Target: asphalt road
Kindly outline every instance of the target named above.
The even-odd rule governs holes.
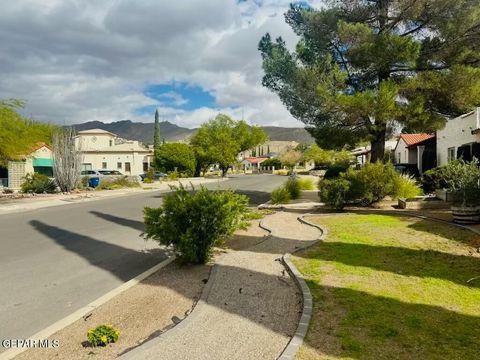
[[[140,235],[143,231],[142,210],[144,206],[158,206],[165,192],[158,191],[59,206],[18,213],[0,215],[0,339],[23,339],[32,335],[84,306],[163,260],[166,256],[155,242],[145,242]],[[240,176],[215,184],[208,184],[208,188],[232,189],[249,196],[251,205],[257,205],[268,200],[270,191],[284,181],[285,177],[269,175]]]

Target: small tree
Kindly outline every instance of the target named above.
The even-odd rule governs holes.
[[[80,173],[81,155],[79,149],[76,148],[74,136],[75,134],[73,128],[67,128],[57,131],[53,136],[53,152],[54,164],[53,171],[58,187],[64,192],[70,192],[76,188],[80,180]]]
[[[297,163],[301,161],[302,159],[302,153],[296,150],[291,149],[287,151],[280,156],[280,160],[282,164],[288,168],[293,169]]]
[[[175,170],[188,176],[193,176],[196,168],[196,161],[194,151],[189,145],[181,143],[170,143],[161,145],[155,152],[155,167],[160,170],[169,172]]]
[[[219,114],[216,118],[209,121],[203,124],[191,140],[191,144],[195,151],[198,163],[198,170],[204,173],[208,167],[214,164],[219,164],[222,171],[222,176],[225,175],[229,167],[233,165],[239,152],[254,148],[258,145],[265,142],[266,138],[266,134],[261,128],[254,126],[250,126],[244,121],[235,121],[223,114]]]

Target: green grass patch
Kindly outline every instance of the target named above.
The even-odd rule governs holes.
[[[470,279],[480,274],[480,255],[476,250],[480,245],[480,237],[474,233],[448,225],[412,218],[377,215],[357,215],[349,214],[316,217],[316,222],[327,228],[329,232],[325,241],[310,249],[297,254],[293,261],[305,276],[314,298],[314,313],[306,341],[296,358],[305,359],[478,359],[480,352],[480,279],[466,283]]]

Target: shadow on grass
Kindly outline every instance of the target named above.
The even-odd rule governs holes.
[[[357,290],[318,285],[318,283],[310,280],[308,284],[311,289],[315,304],[313,319],[304,345],[320,353],[340,358],[371,359],[477,359],[480,352],[480,343],[477,338],[480,331],[480,317],[464,315],[439,307],[419,304],[407,303],[386,297],[376,296]]]
[[[386,271],[400,275],[444,279],[465,286],[480,287],[480,282],[466,283],[469,279],[478,274],[480,267],[480,258],[471,256],[457,255],[431,250],[417,250],[399,247],[387,246],[375,246],[355,243],[329,242],[322,243],[307,253],[299,252],[295,256],[320,259],[326,261],[338,262],[351,266],[359,266],[382,271]]]
[[[362,350],[369,354],[380,350],[383,355],[376,358],[399,358],[398,354],[409,354],[411,359],[432,351],[453,356],[444,358],[455,358],[468,359],[474,350],[478,352],[479,345],[477,338],[480,328],[480,318],[464,315],[434,306],[410,304],[371,295],[356,290],[318,287],[314,282],[310,282],[316,301],[315,309],[318,320],[313,325],[307,344],[330,355],[357,354]],[[219,281],[214,281],[207,299],[208,304],[223,311],[234,314],[275,332],[288,336],[292,336],[297,324],[299,314],[297,290],[293,282],[285,272],[267,273],[256,271],[254,267],[248,268],[229,265],[217,265],[216,275]],[[69,231],[36,220],[29,223],[39,232],[46,235],[59,245],[85,259],[92,265],[109,272],[125,281],[132,277],[132,268],[148,261],[158,264],[158,257],[154,258],[151,254],[132,250]],[[294,240],[273,237],[248,249],[253,264],[257,255],[265,261],[265,257],[269,252],[269,241],[275,242],[276,250],[269,259],[273,264],[276,260],[276,252],[292,251],[300,242]],[[333,330],[322,328],[326,323],[321,316],[334,316],[337,308],[346,307],[343,329],[337,334],[343,338],[340,348],[331,347],[322,337]],[[329,296],[335,296],[337,302],[327,310],[324,304]],[[176,336],[183,340],[180,332],[168,332],[166,336]],[[334,322],[342,318],[340,313],[329,321]],[[182,294],[182,290],[176,287],[171,289]],[[319,338],[311,337],[320,332],[322,336]],[[358,250],[343,248],[345,252]],[[335,248],[327,251],[334,252],[339,250]],[[415,254],[402,254],[407,257]],[[327,243],[323,243],[318,246],[323,247]],[[174,352],[176,349],[164,349]],[[228,333],[229,325],[224,330]],[[435,341],[436,346],[430,345]]]
[[[421,220],[407,226],[410,228],[419,231],[429,233],[434,235],[441,236],[447,239],[457,241],[476,248],[480,247],[480,235],[476,234],[469,230],[452,225],[442,224],[433,221],[425,220]]]

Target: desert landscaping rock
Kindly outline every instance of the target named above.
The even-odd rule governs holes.
[[[169,265],[132,288],[128,290],[96,309],[86,320],[81,319],[53,335],[49,339],[58,339],[60,346],[55,349],[31,349],[14,358],[21,360],[54,359],[66,359],[70,360],[81,359],[113,359],[123,352],[166,330],[174,325],[174,319],[184,319],[198,300],[205,284],[202,280],[209,277],[210,266],[182,266],[175,262]],[[120,331],[119,341],[106,347],[93,348],[82,342],[87,340],[86,335],[88,330],[102,324],[110,324]]]
[[[259,238],[252,246],[236,251],[228,251],[216,260],[216,264],[202,298],[190,316],[177,326],[159,337],[124,355],[123,359],[222,359],[277,359],[287,345],[297,329],[301,311],[301,297],[296,285],[279,260],[284,253],[294,251],[317,240],[320,234],[319,230],[300,223],[295,213],[280,212],[266,217],[262,224],[272,230],[271,236]]]

